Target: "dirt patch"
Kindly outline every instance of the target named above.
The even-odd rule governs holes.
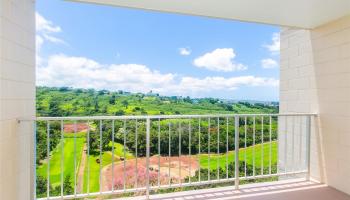
[[[176,183],[183,182],[186,177],[195,175],[195,171],[199,169],[198,159],[196,156],[192,156],[170,157],[160,157],[160,165],[158,168],[158,156],[154,156],[150,158],[149,170],[150,184],[153,185],[158,185],[158,172],[159,174],[159,181],[161,185],[169,184],[169,180],[172,183]],[[112,190],[112,185],[114,185],[114,189],[124,189],[124,171],[125,173],[125,187],[129,188],[138,187],[142,187],[146,186],[147,173],[146,162],[146,158],[138,158],[136,167],[136,159],[126,160],[124,169],[124,161],[114,163],[114,180],[112,177],[112,165],[105,166],[103,170],[103,176],[102,181],[104,191]]]
[[[78,123],[77,122],[76,127],[77,132],[87,132],[87,131],[89,127],[88,123]],[[74,133],[75,129],[75,124],[64,124],[64,132],[67,133]]]
[[[80,165],[78,171],[78,173],[77,178],[78,176],[77,185],[77,193],[82,193],[83,189],[84,179],[84,175],[85,167],[87,160],[87,153],[86,155],[87,148],[85,143],[82,153]]]

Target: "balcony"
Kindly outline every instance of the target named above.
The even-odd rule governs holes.
[[[290,179],[299,181],[303,178],[300,186],[317,184],[309,181],[310,161],[310,135],[311,123],[317,116],[313,114],[240,114],[226,115],[172,115],[150,116],[106,116],[84,117],[39,117],[33,120],[20,120],[20,126],[34,124],[35,128],[35,172],[36,177],[34,183],[36,199],[50,199],[101,198],[122,198],[128,196],[135,196],[147,198],[169,198],[169,195],[201,195],[212,190],[221,192],[228,197],[245,195],[247,189],[256,193],[252,186],[259,188],[280,188],[279,184],[290,184]],[[185,190],[185,194],[175,192]],[[292,188],[300,185],[293,183]],[[269,186],[265,184],[269,182],[274,182]],[[259,182],[264,185],[255,185]],[[214,189],[207,188],[219,187]]]
[[[265,157],[270,151],[264,152],[263,175],[256,173],[262,171],[253,167],[253,159],[247,156],[246,164],[256,171],[255,177],[249,170],[245,175],[242,166],[235,163],[237,155],[239,161],[244,161],[245,149],[243,124],[238,121],[239,143],[235,145],[236,133],[233,127],[229,129],[228,151],[219,147],[219,154],[228,154],[231,168],[228,178],[212,179],[191,180],[191,183],[185,183],[188,179],[174,179],[170,186],[160,181],[160,187],[168,187],[170,197],[177,198],[185,195],[189,199],[198,199],[197,194],[204,194],[206,199],[214,198],[212,193],[225,193],[217,198],[224,199],[240,197],[255,199],[350,199],[347,196],[324,185],[308,181],[308,176],[350,195],[350,138],[350,95],[349,81],[350,77],[350,47],[349,43],[350,19],[350,11],[349,0],[312,0],[308,1],[296,0],[288,0],[210,1],[171,1],[147,0],[133,1],[111,0],[73,0],[77,2],[96,3],[124,7],[211,17],[277,25],[281,26],[280,79],[280,113],[320,113],[317,117],[309,115],[311,119],[311,136],[305,135],[309,127],[307,120],[298,123],[300,116],[273,116],[272,122],[277,124],[271,129],[278,134],[270,139],[277,144],[276,162],[271,162]],[[87,130],[81,131],[79,124],[90,120],[95,125],[87,127],[99,136],[98,122],[132,120],[137,119],[105,118],[40,118],[32,120],[21,120],[19,125],[18,119],[35,117],[36,50],[35,45],[35,10],[37,1],[29,0],[0,0],[0,113],[0,187],[1,199],[19,200],[26,199],[66,199],[78,197],[89,197],[114,198],[111,194],[122,196],[128,191],[138,189],[137,195],[147,197],[147,190],[152,198],[170,198],[164,194],[159,194],[158,183],[150,181],[155,168],[150,173],[150,168],[143,168],[149,179],[140,185],[121,187],[122,181],[116,187],[98,188],[103,167],[88,168],[87,161],[84,176],[91,177],[92,182],[84,181],[81,190],[81,179],[78,175],[82,166],[79,158],[84,154],[95,162],[101,155],[103,162],[104,151],[109,151],[111,165],[123,164],[126,156],[122,156],[124,143],[119,131],[118,146],[115,153],[109,148],[100,151],[98,142],[90,153],[86,140],[81,143],[81,137],[90,137]],[[152,159],[157,159],[157,132],[152,128],[156,123],[157,118],[151,118],[149,125],[149,148],[142,147],[142,151],[130,148],[128,152],[132,159],[141,158],[147,167],[154,166]],[[204,148],[205,143],[199,144],[200,139],[190,153],[209,158],[197,166],[206,169],[204,165],[211,156],[211,162],[217,153],[214,148],[216,143],[212,143],[211,149]],[[256,145],[247,141],[247,148],[258,150],[260,141],[267,148],[270,137],[263,141],[256,140]],[[291,178],[293,182],[292,189],[285,192],[274,192],[276,187],[281,188]],[[272,193],[260,192],[260,187],[265,192],[267,181],[274,175]],[[219,188],[202,190],[194,188],[194,184],[204,184],[206,180],[208,187],[220,186]],[[147,122],[147,118],[140,119],[144,139]],[[296,182],[300,178],[304,178],[305,189],[300,189]],[[171,148],[171,159],[179,156],[178,149]],[[190,191],[185,194],[175,192],[175,187]],[[188,149],[183,149],[182,153],[194,163],[194,157],[184,152]],[[252,129],[247,128],[247,138],[254,136]],[[230,116],[230,126],[234,126],[235,116]],[[257,180],[266,182],[254,189]],[[244,190],[248,187],[256,192],[249,193]],[[68,129],[74,129],[75,119],[77,125],[76,132]],[[204,129],[208,128],[206,124],[201,124],[205,136]],[[253,177],[249,185],[246,177]],[[258,123],[255,137],[259,136]],[[258,161],[254,163],[256,167],[262,164]],[[172,133],[174,137],[178,137],[179,133]],[[111,161],[115,155],[117,162]],[[35,123],[36,131],[31,130]],[[124,179],[121,172],[118,178]],[[308,137],[312,141],[307,145]],[[302,151],[297,147],[302,144]],[[237,116],[239,120],[245,116]],[[265,166],[271,166],[271,171]],[[145,148],[149,154],[145,155]],[[68,174],[72,174],[64,181]],[[167,156],[163,151],[162,156]],[[39,155],[38,149],[42,150]]]

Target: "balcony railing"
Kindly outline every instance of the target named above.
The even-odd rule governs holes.
[[[234,185],[237,190],[241,184],[259,181],[272,181],[287,177],[309,176],[310,135],[311,121],[315,114],[244,114],[222,115],[214,114],[212,115],[172,115],[150,116],[105,116],[83,117],[39,117],[29,122],[34,124],[35,150],[35,183],[35,199],[69,199],[100,196],[125,195],[132,193],[149,197],[150,193],[169,192],[177,188],[190,187],[194,189],[201,187],[210,187],[214,185]],[[28,123],[27,119],[20,122]]]

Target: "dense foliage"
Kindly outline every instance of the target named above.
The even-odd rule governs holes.
[[[278,107],[273,104],[266,105],[261,103],[253,104],[246,102],[240,102],[234,103],[212,98],[195,99],[178,97],[163,97],[156,94],[134,94],[126,92],[122,92],[96,91],[92,89],[85,90],[81,89],[38,87],[37,90],[37,112],[39,116],[44,116],[119,115],[162,114],[205,114],[218,113],[222,114],[229,113],[274,113],[278,112]],[[179,147],[181,144],[181,154],[188,154],[190,146],[192,153],[197,153],[201,143],[201,152],[223,152],[227,151],[225,143],[234,144],[234,119],[230,118],[210,118],[212,119],[176,120],[168,120],[152,121],[151,130],[151,155],[159,154],[169,154],[169,138],[170,136],[171,155],[179,155]],[[124,143],[124,133],[126,139],[125,144],[130,151],[134,152],[137,146],[139,156],[144,156],[146,148],[145,136],[146,130],[145,121],[114,121],[115,142]],[[112,121],[103,121],[101,125],[99,121],[92,121],[90,125],[93,127],[89,136],[90,150],[90,154],[99,154],[100,140],[102,140],[102,151],[108,150],[108,145],[112,140]],[[37,162],[43,159],[47,156],[47,131],[48,125],[41,121],[38,125],[37,146]],[[50,152],[58,144],[60,137],[60,122],[51,122],[49,126],[50,140]],[[240,119],[240,146],[252,146],[254,141],[250,135],[245,142],[244,138],[244,126],[245,122],[244,119]],[[261,137],[261,119],[256,118],[256,139],[255,143],[261,143]],[[269,141],[269,119],[264,118],[264,141]],[[247,118],[247,133],[253,133],[253,118]],[[272,120],[272,140],[276,140],[276,119]],[[138,143],[135,142],[136,132],[136,128],[138,133]],[[160,139],[161,149],[158,150],[158,138]],[[233,150],[235,145],[229,145],[228,150]],[[191,141],[188,139],[191,131]],[[102,138],[99,131],[102,130]],[[179,142],[180,134],[182,140]]]
[[[37,186],[36,189],[37,197],[45,197],[45,196],[47,192],[47,179],[41,176],[37,176],[36,179]],[[65,195],[69,195],[73,193],[73,189],[71,181],[71,177],[68,175],[67,177],[66,175],[63,181],[63,194]],[[50,196],[60,196],[61,194],[61,186],[59,186],[53,187],[50,183],[49,188],[50,192]]]
[[[124,91],[112,92],[104,90],[98,91],[91,89],[72,89],[64,87],[59,88],[45,87],[37,87],[37,116],[83,116],[106,115],[145,115],[182,114],[207,114],[218,113],[222,114],[229,113],[274,113],[278,112],[278,103],[272,103],[267,104],[259,103],[236,102],[211,98],[199,98],[181,97],[175,96],[169,97],[151,93],[147,94],[123,92]]]

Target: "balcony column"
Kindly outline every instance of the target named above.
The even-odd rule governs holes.
[[[318,106],[317,91],[315,87],[314,78],[315,75],[313,61],[313,56],[311,40],[311,34],[310,30],[290,28],[282,28],[281,33],[280,88],[280,113],[318,113]],[[288,172],[302,165],[302,168],[308,169],[307,162],[306,161],[308,157],[307,153],[308,149],[305,145],[301,144],[299,138],[307,139],[306,122],[307,120],[300,117],[283,117],[279,119],[279,166],[279,170]],[[311,159],[314,166],[312,167],[311,176],[317,180],[322,181],[321,173],[319,173],[320,163],[314,159],[315,155]],[[301,150],[303,163],[292,163],[294,159],[293,156],[299,153]],[[316,144],[315,129],[311,130],[312,145]],[[312,154],[318,154],[315,147],[311,147]],[[314,128],[314,123],[311,124]]]
[[[1,199],[15,200],[32,199],[33,195],[33,133],[31,124],[18,126],[17,118],[35,117],[35,0],[0,0],[0,191]]]
[[[306,30],[290,28],[284,28],[281,32],[280,97],[280,113],[311,112],[315,112],[319,113],[319,117],[311,122],[311,178],[324,182],[331,186],[350,195],[350,160],[349,156],[350,150],[350,61],[350,15],[311,30]],[[286,129],[288,134],[291,131],[281,123],[281,130]],[[279,131],[281,137],[283,131]]]

